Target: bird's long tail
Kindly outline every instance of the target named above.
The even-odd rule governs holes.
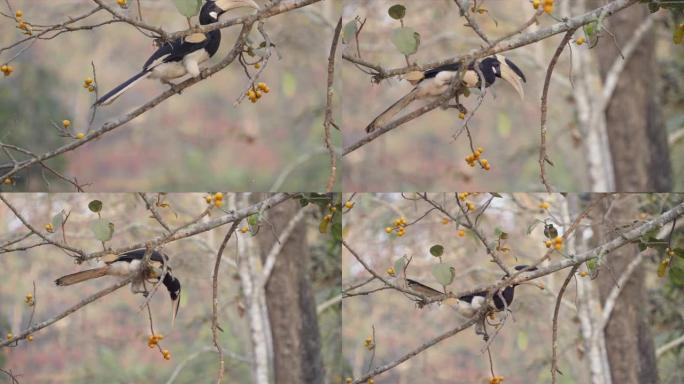
[[[88,280],[101,277],[106,275],[109,267],[105,265],[105,267],[98,268],[82,271],[75,273],[66,275],[55,280],[55,284],[61,286],[65,286],[74,284],[82,282]]]
[[[370,133],[379,127],[386,125],[390,120],[399,113],[417,98],[418,92],[418,88],[414,88],[413,90],[403,97],[396,102],[374,119],[366,128],[366,132]]]
[[[118,86],[113,89],[109,92],[98,99],[94,104],[98,106],[101,105],[108,105],[127,91],[141,80],[145,78],[150,75],[152,68],[149,68],[137,74]]]

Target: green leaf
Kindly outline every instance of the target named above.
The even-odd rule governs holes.
[[[524,351],[527,349],[529,342],[527,333],[523,331],[519,331],[517,337],[517,344],[518,348],[522,351]]]
[[[112,237],[114,232],[114,224],[105,219],[98,219],[91,224],[91,229],[97,239],[103,242],[109,241]]]
[[[198,13],[202,4],[202,0],[173,0],[174,4],[179,12],[186,17],[192,17]]]
[[[682,258],[684,258],[684,248],[674,248],[673,251],[675,254],[676,255]]]
[[[345,24],[343,28],[343,34],[342,38],[345,43],[349,43],[353,40],[354,40],[356,35],[358,32],[358,23],[356,19],[354,19]]]
[[[332,228],[331,229],[331,233],[333,237],[336,241],[341,242],[342,240],[342,224],[341,220],[333,220]]]
[[[390,17],[396,20],[400,20],[404,18],[406,13],[406,9],[403,5],[399,4],[395,4],[397,5],[394,5],[388,9],[388,13]]]
[[[405,255],[401,257],[394,262],[394,269],[397,274],[401,273],[406,265],[407,261],[407,259]]]
[[[52,220],[51,218],[51,223],[53,227],[54,231],[57,231],[62,225],[64,221],[65,215],[64,216],[64,211],[60,211],[60,212],[53,216]]]
[[[504,232],[504,231],[497,227],[495,229],[495,234],[498,238],[503,240],[508,239],[508,233]]]
[[[669,273],[670,280],[673,284],[678,285],[684,285],[684,259],[679,258],[671,259],[671,263]]]
[[[455,274],[455,269],[446,264],[441,263],[433,265],[432,269],[432,273],[435,278],[441,285],[445,286],[449,285],[453,282]]]
[[[639,251],[642,252],[646,250],[648,246],[647,245],[647,244],[641,241],[638,244]]]
[[[444,248],[443,246],[439,244],[434,244],[429,250],[430,254],[436,257],[438,257],[442,256],[444,252]]]
[[[585,264],[589,270],[592,274],[596,271],[597,267],[597,260],[595,259],[588,259]]]
[[[92,200],[88,205],[88,207],[92,212],[97,213],[101,211],[103,206],[103,204],[101,201],[97,200]]]
[[[394,45],[398,50],[400,52],[405,55],[411,55],[417,52],[418,48],[420,44],[420,34],[411,28],[407,27],[400,27],[402,28],[395,29],[392,33],[391,40]]]

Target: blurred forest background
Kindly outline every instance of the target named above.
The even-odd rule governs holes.
[[[0,368],[13,372],[22,383],[207,383],[216,381],[218,358],[211,334],[212,297],[212,273],[217,252],[229,226],[167,244],[162,250],[169,255],[174,274],[182,283],[181,303],[175,327],[171,328],[170,299],[163,285],[151,301],[155,330],[165,336],[160,345],[171,352],[171,361],[164,360],[158,351],[146,346],[150,332],[147,310],[138,310],[144,300],[142,295],[134,295],[125,287],[84,307],[77,312],[34,334],[32,342],[22,341],[15,347],[0,350]],[[116,281],[109,277],[65,287],[56,287],[53,281],[60,276],[91,267],[90,262],[78,266],[60,248],[45,246],[18,252],[3,253],[0,259],[0,331],[17,335],[26,325],[32,309],[24,301],[25,295],[33,291],[32,282],[36,284],[34,324],[51,317]],[[114,238],[107,244],[115,248],[150,239],[163,233],[139,197],[133,194],[13,194],[5,196],[32,224],[41,229],[62,209],[72,213],[65,227],[70,245],[94,252],[102,248],[89,228],[98,215],[88,210],[88,202],[97,198],[105,204],[101,215],[115,224]],[[341,305],[322,304],[339,295],[340,283],[339,243],[329,234],[319,234],[320,215],[316,209],[309,211],[299,223],[279,257],[304,266],[302,281],[295,272],[287,275],[314,294],[322,352],[320,356],[329,382],[339,383],[341,352]],[[250,370],[251,352],[250,332],[240,280],[234,263],[238,249],[235,239],[231,239],[224,251],[219,278],[219,294],[218,321],[224,332],[218,332],[226,362],[225,383],[253,383]],[[175,227],[195,217],[207,207],[203,194],[171,194],[162,198],[170,207],[157,209],[169,226]],[[299,209],[299,202],[290,200],[265,213],[274,228],[265,227],[255,236],[265,254],[270,248],[274,232],[280,234],[291,216],[284,216]],[[4,204],[0,204],[0,242],[26,231]],[[284,301],[280,306],[284,313],[268,304],[273,334],[278,335],[277,318],[288,319],[303,304]],[[237,231],[232,235],[244,244],[250,234]],[[270,281],[281,278],[274,271]],[[276,296],[295,295],[292,290]],[[52,234],[61,240],[61,231]],[[0,383],[9,379],[0,374]],[[267,301],[272,296],[267,285]]]
[[[596,47],[590,50],[587,43],[579,47],[573,41],[560,57],[551,82],[549,97],[547,154],[556,166],[547,166],[547,177],[555,189],[565,191],[663,191],[684,189],[684,107],[684,51],[673,43],[673,31],[681,21],[664,10],[658,12],[651,31],[647,32],[626,68],[608,112],[608,128],[616,171],[616,188],[603,189],[590,180],[590,169],[605,166],[606,161],[589,153],[590,140],[580,122],[577,102],[582,82],[579,78],[586,73],[591,95],[599,92],[597,81],[618,56],[614,44],[624,49],[632,34],[649,15],[646,4],[637,4],[604,20],[610,32],[617,36],[616,44],[605,31]],[[487,91],[487,96],[470,123],[475,146],[483,147],[492,169],[488,173],[479,167],[471,168],[463,159],[471,153],[465,133],[454,139],[462,124],[457,111],[436,109],[382,136],[345,157],[344,184],[349,191],[465,190],[474,191],[538,191],[544,188],[539,181],[540,102],[546,69],[564,34],[503,53],[521,68],[527,77],[523,102],[508,84],[500,80]],[[378,0],[350,0],[345,2],[343,12],[345,23],[358,16],[365,23],[359,36],[359,48],[363,59],[390,68],[404,67],[407,62],[391,42],[392,31],[401,24],[388,16],[388,8],[399,2],[407,7],[404,25],[420,32],[420,47],[409,61],[424,64],[464,54],[483,45],[482,40],[469,28],[454,2],[449,0],[410,1]],[[413,88],[407,81],[392,78],[376,84],[352,63],[343,60],[343,110],[345,147],[365,136],[364,128],[371,120]],[[506,35],[530,19],[535,12],[529,0],[491,0],[476,2],[485,12],[471,14],[491,40]],[[587,12],[609,1],[555,1],[553,17],[574,16],[585,12],[577,10],[585,3]],[[558,22],[545,13],[526,31],[534,31]],[[477,99],[475,91],[464,104],[472,111]],[[348,44],[344,53],[357,56],[357,44]],[[669,151],[662,136],[663,124],[667,131]],[[585,36],[580,28],[573,38]],[[412,110],[421,104],[415,103],[407,109]],[[658,141],[650,148],[649,140]]]
[[[248,82],[242,68],[236,62],[210,79],[194,86],[97,141],[48,162],[59,170],[98,191],[136,191],[145,190],[188,191],[226,189],[235,191],[302,190],[320,190],[325,186],[329,172],[328,157],[323,145],[323,116],[325,105],[328,53],[340,7],[333,1],[324,1],[268,19],[265,28],[277,49],[261,79],[271,87],[271,92],[254,105],[245,99],[239,106],[232,106]],[[11,64],[16,68],[12,76],[0,78],[0,138],[4,142],[29,148],[37,154],[60,146],[72,139],[60,138],[50,123],[70,119],[76,132],[86,132],[93,95],[81,86],[85,78],[92,77],[91,62],[95,65],[100,95],[137,73],[154,49],[152,41],[127,23],[114,23],[95,29],[64,34],[52,40],[40,40]],[[52,24],[94,8],[94,3],[72,0],[51,1],[49,6],[33,0],[13,0],[13,7],[23,10],[25,21],[37,24]],[[168,87],[150,79],[110,105],[99,109],[95,127],[149,101]],[[162,26],[167,32],[187,29],[187,22],[170,0],[146,0],[141,2],[143,15],[149,24]],[[22,37],[13,20],[4,19],[0,27],[0,46],[6,46]],[[235,26],[223,30],[222,50],[209,62],[217,62],[233,45],[240,27]],[[46,187],[35,168],[28,179],[12,190],[44,191]],[[50,186],[53,191],[72,190],[71,186],[57,182]],[[273,186],[279,175],[291,168],[291,172],[281,185]],[[342,137],[333,129],[333,142],[339,145]],[[1,54],[6,60],[19,50],[15,49]],[[132,18],[138,13],[132,4],[127,11]]]
[[[437,289],[442,289],[430,270],[440,261],[428,252],[434,244],[444,245],[443,262],[456,268],[454,283],[446,288],[454,293],[493,283],[502,277],[502,272],[489,258],[481,243],[469,229],[460,237],[458,226],[428,204],[408,192],[403,199],[400,194],[358,194],[354,196],[355,208],[344,216],[344,240],[371,268],[388,279],[392,279],[386,272],[401,256],[412,257],[406,275]],[[606,341],[612,366],[615,358],[631,368],[623,369],[617,364],[611,368],[614,383],[656,383],[650,380],[620,379],[635,366],[648,372],[649,355],[655,355],[661,383],[682,383],[684,358],[683,333],[684,275],[674,278],[674,272],[660,279],[656,271],[664,254],[649,248],[629,281],[624,287],[607,328]],[[389,363],[466,321],[450,306],[432,304],[421,309],[404,294],[390,289],[345,298],[343,305],[343,347],[345,376],[357,378],[368,371],[371,355],[375,355],[373,368]],[[530,285],[517,286],[511,314],[491,345],[495,374],[503,376],[506,384],[550,383],[552,321],[556,296],[569,268],[532,281],[545,284],[544,291]],[[569,195],[568,199],[558,194],[505,194],[500,198],[494,198],[477,226],[489,240],[495,242],[497,229],[509,234],[502,245],[511,249],[502,256],[508,266],[534,263],[546,253],[543,222],[553,223],[561,235],[568,227],[557,224],[568,214],[572,221],[577,215],[569,201],[584,202],[599,195]],[[637,245],[627,245],[606,255],[597,278],[582,275],[590,270],[583,264],[565,291],[558,324],[559,384],[590,383],[589,355],[580,325],[582,303],[603,300],[638,252]],[[434,383],[490,383],[489,362],[482,338],[469,328],[433,346],[374,379],[376,384]],[[608,197],[610,208],[600,206],[583,221],[562,249],[563,253],[582,252],[615,237],[622,226],[653,218],[682,200],[682,195],[633,194]],[[343,249],[343,288],[366,281],[370,275],[348,250]],[[430,198],[457,216],[459,211],[454,194],[432,194]],[[402,237],[384,230],[401,216],[409,223]],[[684,227],[679,220],[672,238],[672,247],[681,247],[684,240]],[[479,210],[491,196],[482,194],[468,198]],[[364,345],[365,338],[373,336],[374,325],[375,351],[371,352]],[[371,291],[382,286],[377,280],[357,291]],[[643,324],[648,340],[635,342]],[[668,224],[656,236],[666,238],[672,225]],[[663,349],[665,344],[678,338],[679,344]],[[635,312],[638,325],[626,322]],[[551,263],[563,258],[559,253],[553,253]],[[676,256],[674,262],[684,267],[684,259]],[[596,314],[600,311],[593,304],[588,307]],[[584,298],[578,297],[578,292],[587,292]]]

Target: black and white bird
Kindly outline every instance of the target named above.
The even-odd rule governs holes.
[[[138,274],[131,283],[131,291],[134,293],[143,293],[146,297],[147,291],[145,286],[145,282],[156,284],[162,276],[164,270],[164,266],[169,260],[168,256],[157,251],[153,251],[150,256],[149,268],[144,271],[141,270],[142,260],[145,254],[145,249],[139,249],[124,253],[120,255],[107,255],[101,259],[106,264],[101,267],[86,270],[63,276],[54,281],[57,286],[66,286],[105,276],[111,276],[128,277],[134,274]],[[166,273],[163,278],[162,283],[168,291],[171,299],[172,307],[172,323],[175,322],[179,307],[181,291],[181,285],[179,280],[172,275],[170,266],[166,265]]]
[[[454,63],[441,66],[422,72],[418,72],[412,76],[408,76],[407,80],[414,86],[413,90],[396,102],[372,121],[366,128],[366,132],[370,133],[379,127],[383,126],[415,100],[433,98],[443,95],[449,88],[454,77],[459,75],[460,63]],[[463,75],[463,84],[469,88],[481,88],[480,76],[475,68],[476,64],[485,81],[484,86],[489,87],[499,78],[506,80],[516,91],[523,100],[524,92],[521,81],[527,82],[523,72],[511,61],[501,55],[494,55],[483,59],[477,63],[471,63]]]
[[[484,306],[488,292],[486,291],[481,291],[468,295],[460,296],[452,306],[456,309],[456,311],[465,317],[471,318]],[[514,288],[521,284],[514,284],[506,287],[502,290],[497,291],[493,296],[493,306],[489,306],[491,311],[501,312],[507,308],[512,304],[514,297]],[[443,296],[446,294],[414,280],[406,279],[407,285],[409,288],[427,297],[432,297]],[[518,265],[514,267],[517,271],[525,270],[527,272],[536,270],[536,268],[525,265]]]
[[[158,79],[164,83],[169,84],[170,80],[182,77],[188,74],[195,78],[201,74],[199,65],[215,55],[220,47],[221,39],[221,30],[217,29],[206,33],[195,33],[173,41],[163,43],[145,63],[141,71],[129,79],[101,97],[93,104],[98,105],[108,105],[143,79],[147,78]],[[222,14],[230,10],[245,7],[259,9],[258,5],[252,0],[207,0],[202,7],[199,14],[199,21],[202,26],[217,22]]]

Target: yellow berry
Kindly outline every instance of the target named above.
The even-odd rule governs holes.
[[[214,203],[215,207],[220,208],[223,206],[224,202],[219,200],[220,201],[215,201]]]
[[[336,212],[337,210],[338,209],[334,206],[333,206],[328,209],[332,212]]]
[[[44,226],[46,231],[52,233],[54,230],[53,224],[49,223]]]
[[[561,250],[562,248],[562,243],[556,243],[554,246],[555,249],[557,250]]]
[[[450,223],[450,220],[447,218],[443,218],[441,222],[442,222],[443,225],[446,225]]]
[[[388,226],[388,227],[385,228],[385,232],[389,234],[390,233],[393,231],[393,228]]]
[[[402,228],[397,231],[397,236],[400,237],[404,236],[405,234],[405,229]]]
[[[117,0],[117,4],[122,7],[126,7],[127,3],[127,0]]]
[[[324,221],[329,222],[332,220],[332,215],[328,214],[329,215],[325,215],[323,218]]]
[[[71,121],[67,119],[66,119],[62,121],[63,126],[66,128],[70,127],[71,125]]]
[[[465,235],[465,230],[461,229],[459,231],[458,229],[457,236],[460,237],[464,237]]]
[[[540,0],[533,0],[533,7],[534,9],[538,9],[538,8],[540,4]]]
[[[80,132],[75,135],[75,138],[79,140],[84,138],[85,136],[85,134],[81,132]]]
[[[91,91],[91,93],[95,91],[95,86],[92,85],[87,88],[90,93]]]
[[[582,37],[577,38],[575,42],[578,46],[584,44],[586,40],[584,36],[580,36]]]
[[[22,18],[23,16],[23,11],[21,10],[17,10],[15,13],[16,18]]]
[[[370,378],[369,378],[367,382],[367,384],[374,384],[374,379]]]
[[[476,208],[474,203],[470,202],[467,202],[466,205],[468,211],[472,211]]]
[[[353,381],[352,378],[348,377],[345,379],[345,383],[348,384],[352,384]]]
[[[9,340],[13,339],[13,334],[10,332],[8,332],[6,336],[7,340]]]
[[[478,160],[480,157],[480,153],[478,152],[473,152],[472,157],[474,160]]]
[[[259,69],[261,66],[261,64],[259,63],[255,63],[254,66],[255,69]]]
[[[553,244],[554,243],[550,240],[546,240],[545,243],[546,248],[550,248]]]
[[[552,13],[553,9],[553,4],[549,5],[544,5],[543,10],[544,8],[544,12],[549,13],[549,14]]]
[[[248,226],[244,226],[239,230],[243,233],[247,233],[249,231],[249,227]]]
[[[8,185],[12,184],[12,179],[10,178],[6,178],[3,180],[3,184]]]
[[[171,359],[171,355],[170,351],[169,351],[165,349],[162,351],[163,357],[165,360],[169,360]]]
[[[479,152],[481,155],[484,151],[484,148],[482,147],[477,147],[476,152]]]
[[[394,268],[392,267],[391,267],[387,269],[386,272],[389,276],[394,277],[396,276],[396,272]]]
[[[209,204],[212,202],[212,197],[210,196],[205,196],[205,201],[208,205]]]
[[[465,113],[461,112],[460,112],[458,116],[459,118],[459,119],[463,120],[465,117]]]
[[[553,241],[554,241],[554,243],[558,244],[562,244],[563,242],[563,238],[560,236],[556,236],[558,237],[555,237]]]
[[[214,194],[214,200],[218,201],[222,201],[224,197],[223,193],[219,192],[218,192]]]
[[[582,271],[579,273],[580,277],[584,277],[588,276],[588,272],[584,271]]]
[[[84,84],[87,86],[89,86],[93,84],[94,80],[91,78],[87,78],[84,80]]]
[[[28,335],[27,337],[27,341],[31,342],[33,341],[33,337],[32,335]]]
[[[348,201],[346,202],[345,203],[345,208],[349,209],[353,208],[354,204],[352,201]]]

